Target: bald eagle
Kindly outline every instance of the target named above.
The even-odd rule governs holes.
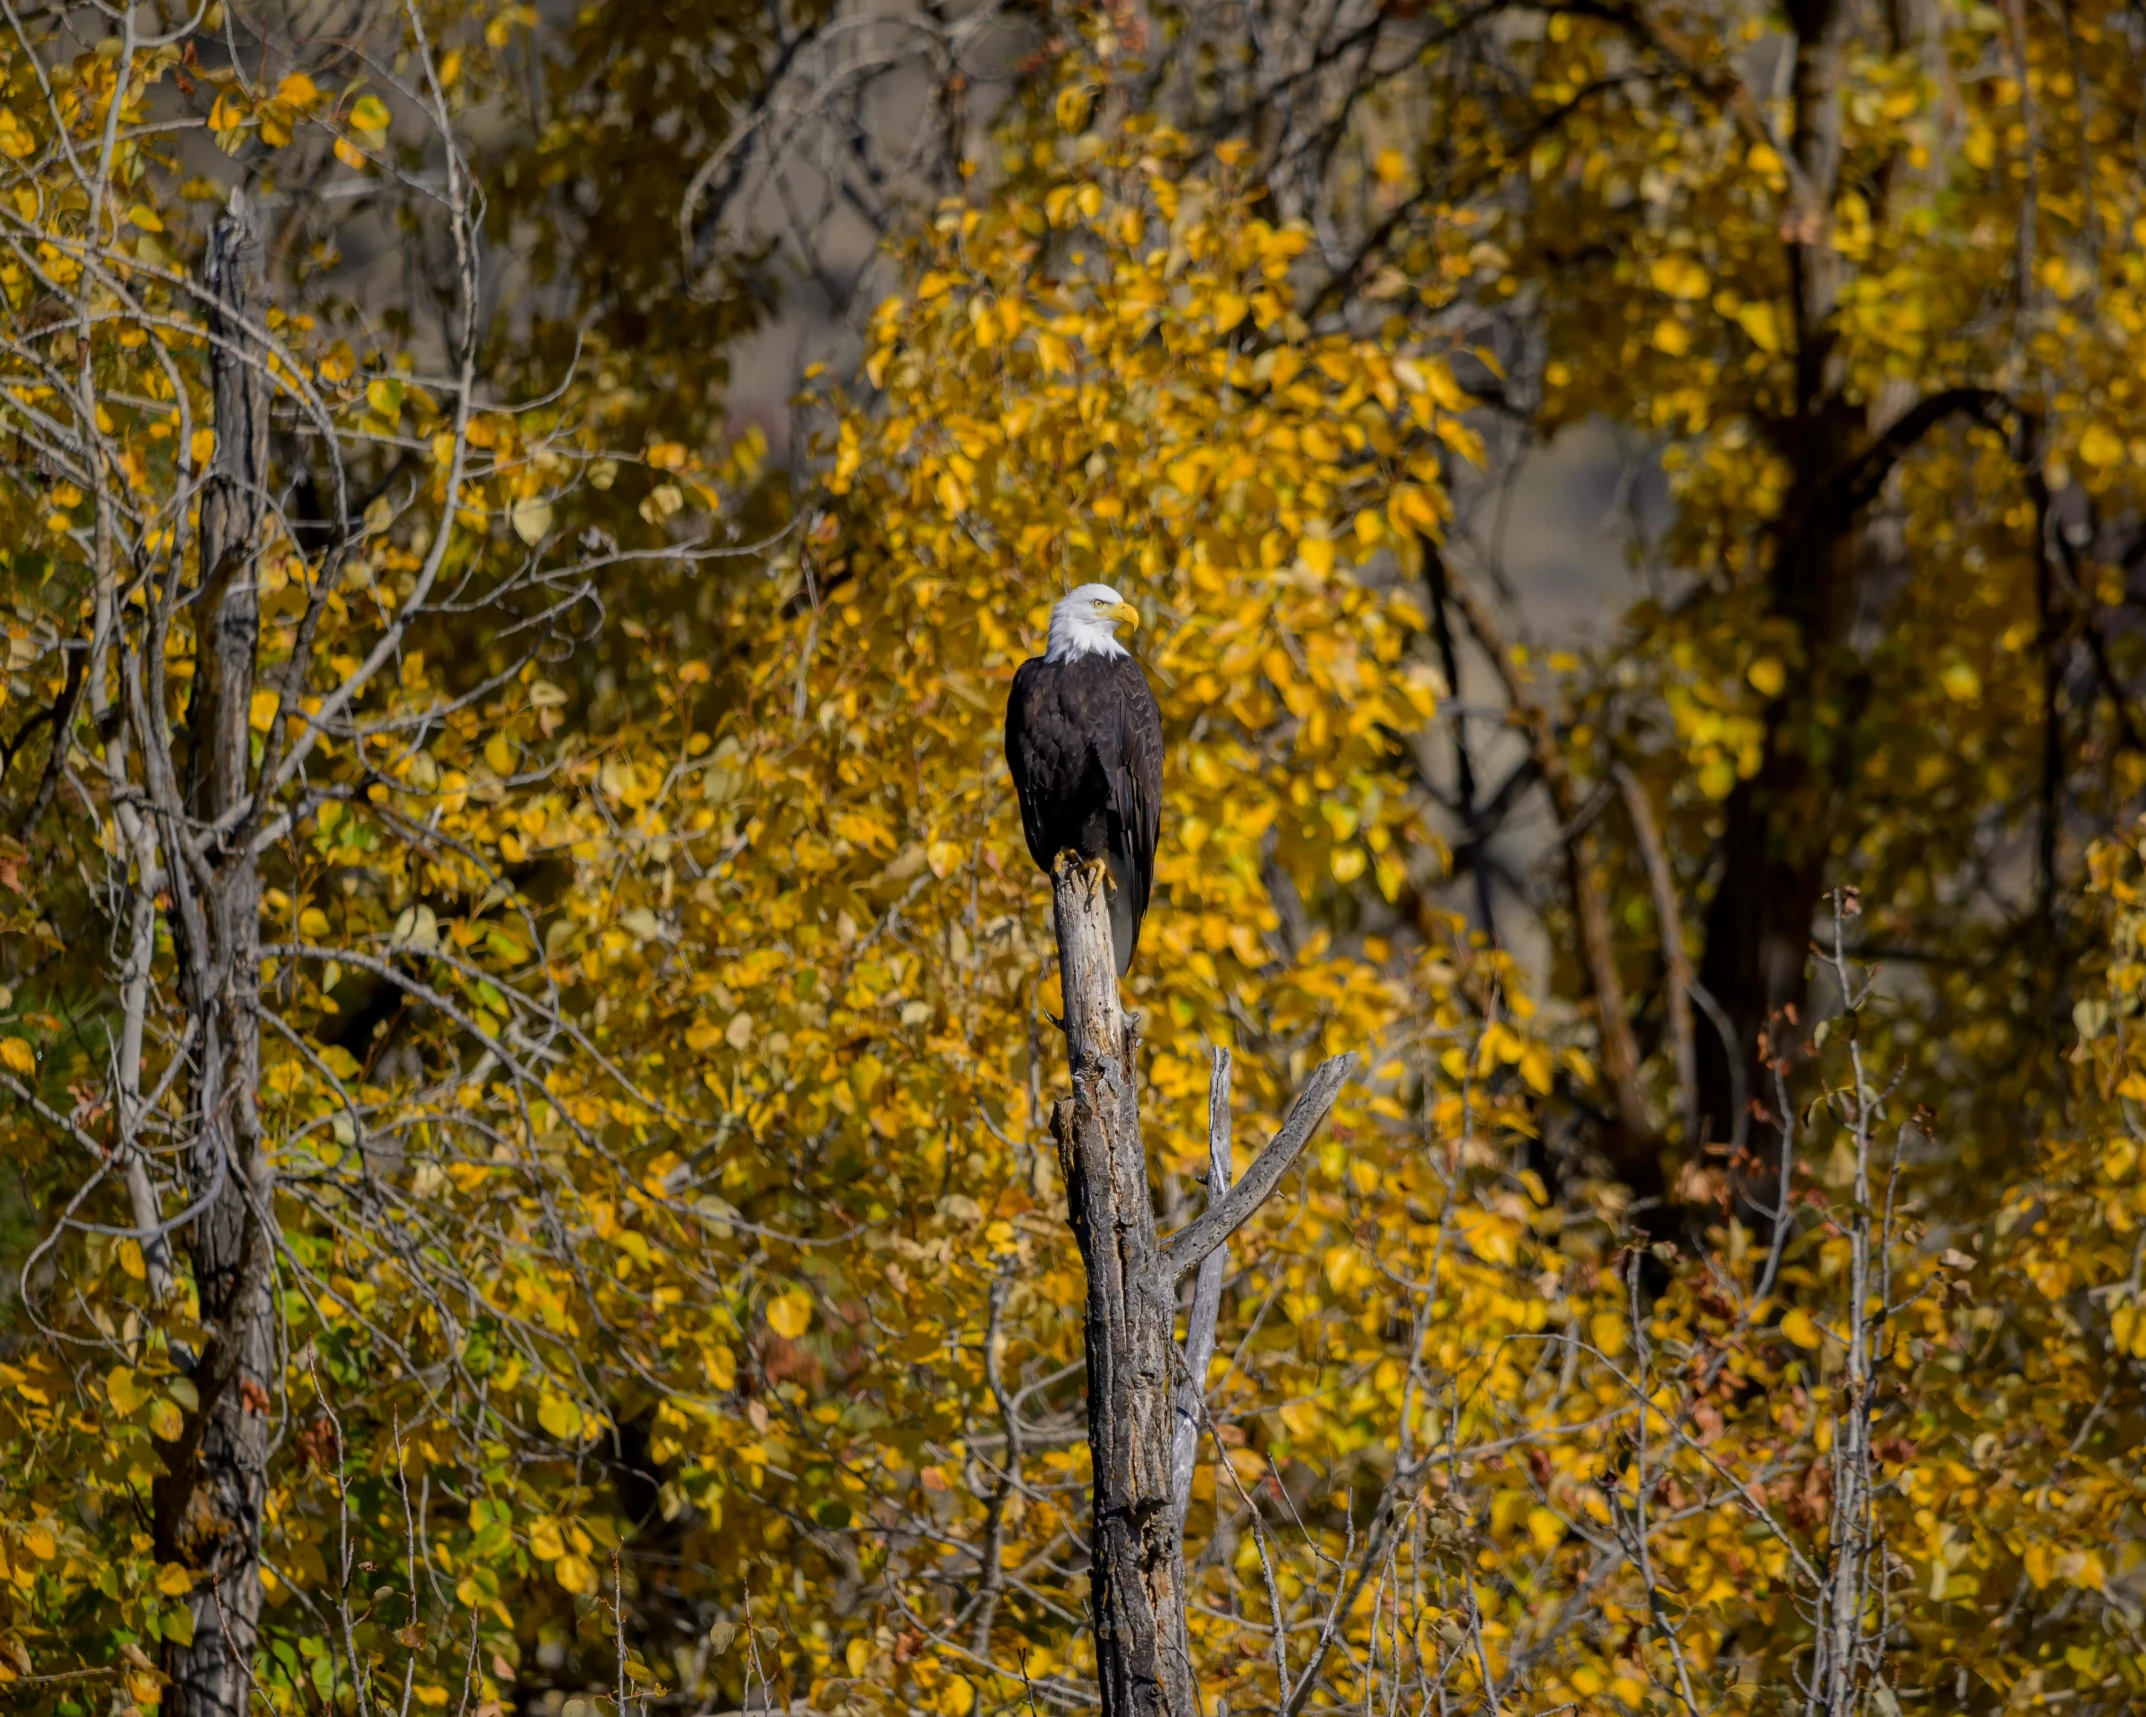
[[[1113,634],[1118,623],[1137,629],[1139,613],[1107,584],[1089,584],[1076,589],[1053,608],[1045,654],[1022,664],[1015,674],[1006,716],[1006,750],[1031,857],[1048,875],[1063,852],[1107,867],[1113,946],[1119,975],[1129,969],[1150,895],[1159,825],[1163,745],[1159,710],[1141,666]]]

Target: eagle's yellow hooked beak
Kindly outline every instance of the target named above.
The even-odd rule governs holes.
[[[1122,624],[1131,630],[1137,631],[1140,624],[1140,614],[1136,607],[1127,602],[1120,601],[1116,604],[1100,610],[1105,617]]]

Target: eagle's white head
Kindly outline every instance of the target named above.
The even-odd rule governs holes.
[[[1140,613],[1108,584],[1092,583],[1077,587],[1052,609],[1045,660],[1053,662],[1069,662],[1090,654],[1121,658],[1129,653],[1115,638],[1114,629],[1120,623],[1137,630]]]

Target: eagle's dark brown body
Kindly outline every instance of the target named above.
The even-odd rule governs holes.
[[[1159,709],[1139,663],[1128,653],[1089,652],[1064,660],[1036,657],[1017,669],[1007,710],[1006,748],[1031,856],[1047,874],[1063,851],[1106,863],[1113,886],[1110,898],[1114,949],[1121,976],[1129,967],[1151,891],[1160,817],[1163,746]]]

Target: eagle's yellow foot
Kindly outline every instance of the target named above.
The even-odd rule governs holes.
[[[1114,892],[1114,883],[1110,876],[1106,859],[1101,857],[1082,859],[1075,849],[1065,849],[1059,853],[1053,867],[1054,874],[1061,875],[1071,872],[1078,872],[1091,888]]]

